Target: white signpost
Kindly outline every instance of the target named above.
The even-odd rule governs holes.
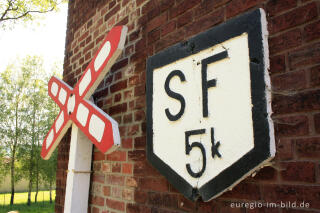
[[[270,118],[271,113],[270,84],[268,72],[269,63],[268,58],[267,32],[266,19],[263,10],[257,10],[216,27],[193,38],[184,43],[178,44],[148,59],[147,76],[147,125],[148,159],[179,191],[192,200],[196,200],[201,196],[204,201],[214,198],[233,186],[272,159],[275,153],[273,124]]]
[[[65,213],[86,213],[88,208],[88,201],[91,169],[92,143],[103,153],[111,152],[120,145],[120,136],[117,122],[90,101],[88,100],[103,79],[123,50],[127,32],[127,26],[118,26],[111,29],[98,51],[86,69],[83,75],[73,89],[68,85],[56,77],[52,77],[48,84],[48,92],[50,96],[59,106],[61,110],[43,142],[41,155],[44,159],[48,159],[70,126],[72,125],[68,170],[64,210]]]

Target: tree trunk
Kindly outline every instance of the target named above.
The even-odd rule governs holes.
[[[27,205],[30,206],[31,204],[31,194],[32,188],[33,170],[33,166],[34,154],[35,136],[35,113],[36,115],[35,101],[33,104],[33,109],[32,126],[32,140],[31,149],[30,158],[29,175],[29,183],[28,198]]]
[[[52,182],[51,180],[49,184],[50,198],[50,203],[52,203]]]
[[[15,109],[15,137],[12,151],[11,160],[11,196],[10,205],[13,205],[14,203],[15,185],[15,160],[16,148],[18,140],[18,104],[17,102]]]

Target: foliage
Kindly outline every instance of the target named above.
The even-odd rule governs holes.
[[[29,180],[29,205],[31,202],[31,190],[36,189],[36,198],[40,181],[47,184],[51,188],[55,181],[56,158],[54,157],[48,161],[41,160],[40,155],[42,142],[52,123],[58,112],[58,108],[47,94],[47,83],[51,74],[46,73],[43,67],[42,58],[35,56],[28,56],[16,65],[9,65],[5,71],[0,74],[0,87],[1,91],[0,96],[0,158],[4,158],[4,162],[10,161],[3,165],[0,169],[7,173],[11,173],[11,185],[12,203],[14,199],[14,184],[23,177]],[[58,68],[59,67],[55,67],[55,72]]]
[[[13,27],[12,26],[19,21],[27,22],[39,17],[38,15],[44,13],[57,10],[58,9],[58,5],[62,3],[67,2],[66,0],[1,0],[0,3],[0,25],[5,28],[9,26]]]

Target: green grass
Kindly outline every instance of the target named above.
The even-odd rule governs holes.
[[[53,213],[54,211],[54,202],[53,203],[50,204],[49,199],[50,199],[49,195],[49,191],[40,191],[38,194],[38,203],[34,203],[34,198],[35,192],[32,192],[31,197],[32,202],[30,207],[26,204],[27,202],[28,193],[27,192],[19,193],[15,193],[14,201],[14,205],[10,207],[10,194],[0,194],[0,213],[7,213],[7,212],[15,210],[15,211],[19,211],[19,213]],[[55,197],[55,191],[52,191],[52,194],[53,202]]]

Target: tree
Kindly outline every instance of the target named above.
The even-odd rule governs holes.
[[[26,108],[24,100],[27,98],[26,93],[27,83],[31,76],[27,69],[22,69],[22,73],[18,71],[17,66],[9,65],[5,71],[1,73],[0,78],[0,86],[1,90],[0,97],[0,107],[1,111],[0,122],[0,131],[3,144],[8,151],[10,160],[11,191],[11,197],[10,204],[13,205],[14,199],[15,187],[15,183],[20,177],[16,172],[16,168],[18,168],[16,157],[19,146],[19,143],[21,143],[21,134],[24,127],[24,123],[22,118],[22,114]]]
[[[9,25],[12,25],[19,21],[25,21],[23,22],[31,21],[38,17],[39,16],[36,15],[45,13],[56,10],[58,9],[58,5],[62,3],[67,2],[67,0],[1,0],[0,3],[0,26],[1,24],[3,28]]]

